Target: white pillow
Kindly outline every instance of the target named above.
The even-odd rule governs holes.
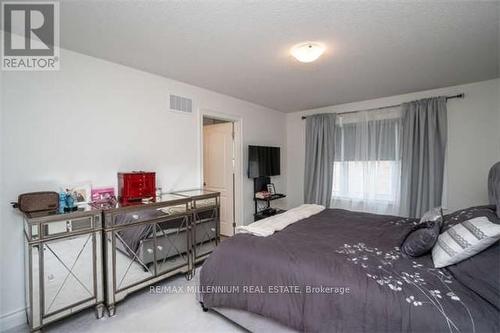
[[[470,257],[482,251],[500,239],[500,225],[490,222],[485,216],[474,218],[463,222],[452,227],[440,234],[437,241],[432,250],[432,256],[435,268],[440,268],[457,263]]]
[[[437,221],[442,218],[442,208],[440,207],[436,207],[428,211],[421,217],[420,222],[421,223],[427,222],[430,221]]]

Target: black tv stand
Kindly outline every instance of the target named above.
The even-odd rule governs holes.
[[[286,210],[271,207],[271,201],[281,199],[287,196],[284,194],[274,194],[269,196],[265,198],[256,198],[256,192],[267,191],[267,185],[271,182],[269,177],[259,177],[254,179],[254,204],[255,208],[254,217],[254,221],[256,221],[278,214],[285,212]],[[259,208],[259,204],[264,204],[264,208]]]

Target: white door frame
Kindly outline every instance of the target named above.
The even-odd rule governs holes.
[[[243,176],[244,178],[243,159],[242,124],[243,120],[240,116],[230,115],[213,111],[208,109],[200,109],[199,116],[199,129],[200,147],[199,151],[200,155],[200,188],[203,188],[204,181],[203,150],[204,146],[203,137],[203,118],[205,117],[233,122],[234,123],[235,133],[234,144],[237,151],[235,165],[234,201],[233,205],[236,227],[243,225],[243,216],[244,212],[243,205]]]

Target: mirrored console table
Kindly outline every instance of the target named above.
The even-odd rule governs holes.
[[[103,287],[102,242],[101,232],[102,228],[101,211],[87,206],[74,212],[69,213],[45,212],[24,214],[25,255],[26,312],[30,331],[37,331],[47,324],[89,307],[96,306],[96,315],[99,319],[103,314]]]

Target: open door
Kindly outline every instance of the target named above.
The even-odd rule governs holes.
[[[203,164],[204,188],[208,190],[216,191],[220,192],[220,234],[226,236],[232,236],[234,233],[234,180],[235,164],[233,132],[235,125],[231,122],[224,122],[222,123],[203,125]]]

